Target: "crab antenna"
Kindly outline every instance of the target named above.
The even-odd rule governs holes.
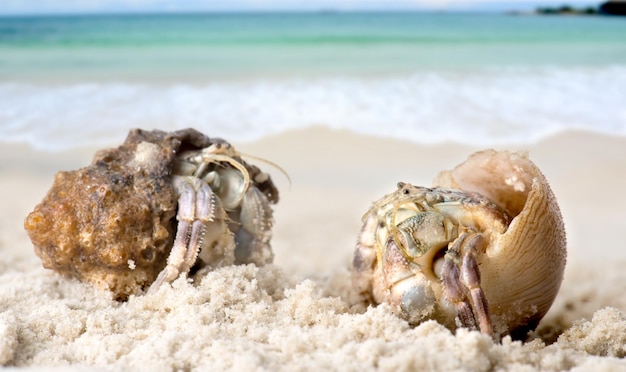
[[[271,166],[272,166],[278,170],[285,176],[288,181],[290,190],[292,186],[292,181],[289,175],[288,174],[282,167],[275,163],[269,160],[259,157],[239,152],[237,154],[243,158],[251,159],[263,162]]]
[[[250,182],[250,177],[248,172],[246,168],[242,164],[235,160],[231,157],[226,155],[216,154],[211,154],[210,157],[211,161],[219,161],[228,163],[241,172],[244,178],[244,192],[238,197],[237,202],[241,201],[246,191],[248,190]]]

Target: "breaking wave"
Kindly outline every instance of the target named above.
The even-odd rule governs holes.
[[[422,144],[431,144],[449,141],[474,145],[492,145],[532,143],[564,130],[577,129],[626,136],[626,66],[561,68],[554,67],[485,69],[471,72],[424,72],[411,75],[379,78],[325,78],[225,81],[200,85],[189,84],[81,83],[48,85],[0,82],[0,141],[7,143],[26,143],[39,150],[56,151],[82,146],[115,144],[123,140],[128,130],[135,127],[169,130],[194,127],[212,136],[220,136],[235,142],[251,141],[290,130],[320,125],[365,134],[402,139]]]

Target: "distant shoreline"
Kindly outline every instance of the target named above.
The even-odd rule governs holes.
[[[599,7],[590,6],[582,8],[575,8],[571,6],[567,5],[563,5],[558,7],[538,7],[534,12],[535,14],[544,15],[596,15],[600,14]]]
[[[580,15],[584,16],[593,15],[611,16],[616,15],[626,15],[626,2],[608,1],[595,6],[589,6],[581,8],[576,8],[569,5],[564,5],[557,7],[537,7],[534,11],[527,13],[533,15],[558,15],[573,16]],[[525,14],[524,12],[511,12],[514,14]]]

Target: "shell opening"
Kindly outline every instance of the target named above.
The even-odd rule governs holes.
[[[491,149],[473,154],[469,159],[451,171],[442,172],[435,180],[436,185],[445,187],[461,189],[467,191],[476,192],[488,198],[509,213],[510,217],[515,217],[523,210],[535,180],[535,172],[526,155],[521,153],[499,152]]]

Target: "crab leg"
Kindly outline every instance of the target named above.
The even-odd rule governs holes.
[[[210,221],[213,214],[213,195],[208,185],[202,182],[197,192],[191,182],[185,181],[180,184],[181,191],[178,203],[178,210],[177,217],[178,223],[176,237],[165,267],[158,276],[148,290],[148,294],[155,293],[163,283],[170,282],[177,278],[181,272],[188,272],[193,265],[196,259],[201,246],[205,228],[207,222]]]
[[[206,227],[208,223],[213,221],[215,201],[215,196],[210,188],[206,183],[202,182],[196,194],[196,199],[195,220],[193,223],[189,243],[183,265],[180,271],[183,272],[188,272],[195,263],[202,245],[203,239],[206,231]]]
[[[241,214],[240,212],[241,225],[235,236],[237,243],[235,251],[236,264],[256,263],[258,265],[262,265],[271,261],[273,257],[269,244],[271,235],[272,219],[272,211],[268,206],[269,203],[265,195],[255,187],[248,189],[244,194],[241,206]]]
[[[483,240],[481,235],[475,235],[467,243],[465,247],[461,269],[461,277],[462,281],[469,291],[473,309],[478,320],[480,331],[485,334],[489,335],[494,338],[492,323],[487,299],[481,287],[480,272],[478,265],[475,259],[476,247],[481,244]]]
[[[474,257],[478,247],[483,241],[481,235],[477,234],[468,240],[468,233],[463,233],[453,242],[445,256],[442,272],[444,292],[449,301],[456,307],[458,316],[462,326],[471,329],[478,329],[483,333],[494,338],[494,334],[487,299],[480,285],[480,270]],[[461,251],[463,256],[460,266],[459,262]],[[469,294],[469,301],[466,296],[466,289]]]
[[[455,306],[461,326],[473,329],[477,329],[476,322],[472,309],[466,298],[460,279],[460,271],[458,265],[460,246],[465,236],[462,236],[455,240],[444,257],[444,263],[442,269],[442,278],[444,294],[449,301]]]

